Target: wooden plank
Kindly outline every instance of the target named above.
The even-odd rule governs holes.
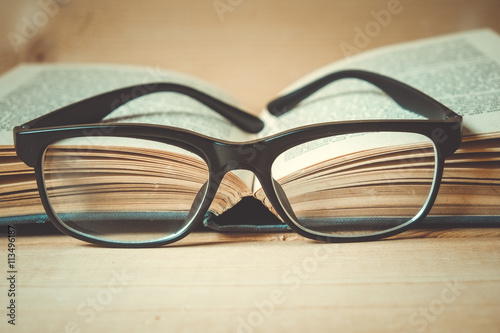
[[[498,229],[415,230],[388,241],[351,244],[324,244],[307,240],[295,234],[193,234],[177,245],[155,249],[108,249],[85,244],[66,236],[47,235],[19,236],[16,241],[18,263],[16,328],[7,323],[7,239],[0,237],[0,253],[4,275],[0,282],[0,331],[39,332],[159,331],[258,332],[346,331],[351,332],[497,332],[500,328],[500,233]],[[354,42],[356,27],[363,29],[391,2],[385,0],[349,1],[268,1],[264,0],[238,1],[220,18],[211,0],[183,1],[132,1],[106,0],[68,1],[48,18],[16,53],[8,37],[11,32],[21,34],[25,24],[46,12],[40,5],[51,0],[5,1],[0,15],[0,73],[22,61],[41,62],[58,61],[131,63],[183,71],[215,83],[237,97],[251,111],[256,113],[287,84],[312,70],[345,56],[340,45]],[[468,1],[400,1],[403,11],[392,16],[389,23],[373,36],[363,50],[412,39],[488,26],[500,32],[498,0]]]
[[[22,332],[41,331],[62,333],[67,325],[83,332],[118,331],[193,331],[216,332],[227,331],[244,332],[309,331],[330,332],[334,330],[382,332],[416,332],[471,331],[492,332],[500,327],[500,231],[496,229],[457,229],[453,230],[409,232],[406,236],[387,241],[346,244],[324,244],[304,239],[296,234],[269,234],[257,235],[194,233],[176,245],[150,249],[109,249],[86,244],[63,235],[18,236],[16,241],[18,257],[18,312],[16,329]],[[0,248],[5,258],[6,240],[1,239]],[[7,304],[6,292],[1,292],[1,304]],[[0,290],[6,290],[6,281],[2,280]],[[426,232],[433,238],[418,238]],[[3,328],[7,326],[5,318],[0,323]]]

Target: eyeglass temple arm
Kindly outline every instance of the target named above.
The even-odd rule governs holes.
[[[259,132],[264,126],[263,122],[259,118],[195,89],[183,85],[171,83],[151,83],[153,84],[133,86],[116,90],[99,95],[77,102],[54,111],[33,120],[23,125],[23,127],[35,128],[74,125],[100,122],[105,117],[119,107],[134,99],[150,94],[160,92],[177,92],[188,96],[196,100],[209,107],[235,124],[242,129],[248,132],[255,133]]]
[[[270,113],[276,116],[279,116],[289,111],[306,98],[325,86],[333,82],[341,79],[350,78],[360,79],[369,82],[382,90],[402,107],[408,110],[432,119],[462,118],[460,116],[437,101],[418,90],[410,86],[398,81],[382,75],[366,71],[358,70],[346,70],[329,74],[292,92],[278,98],[270,102],[267,107]]]

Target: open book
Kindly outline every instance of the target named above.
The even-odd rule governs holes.
[[[451,216],[450,222],[500,222],[500,84],[500,36],[489,30],[479,30],[390,46],[367,52],[336,62],[308,75],[285,90],[290,91],[330,72],[346,69],[362,69],[387,75],[421,90],[464,117],[464,136],[462,146],[453,156],[447,159],[439,194],[428,218]],[[12,127],[74,102],[105,92],[123,87],[151,82],[172,82],[195,88],[238,107],[237,101],[219,90],[195,78],[155,68],[143,68],[109,65],[29,64],[16,67],[0,79],[0,224],[47,221],[39,196],[33,171],[17,158],[13,145]],[[127,103],[105,118],[106,123],[148,123],[179,127],[219,139],[241,142],[263,137],[296,127],[333,121],[375,119],[408,119],[422,117],[401,108],[374,86],[359,80],[340,80],[318,91],[302,102],[292,111],[276,118],[265,110],[259,116],[266,126],[257,134],[247,133],[204,105],[186,96],[174,93],[153,94]],[[125,161],[116,166],[116,177],[129,177],[131,169],[135,176],[147,178],[159,168],[171,168],[171,160],[183,167],[172,172],[185,191],[203,168],[196,159],[173,151],[161,156],[155,147],[136,146],[135,150],[116,141],[112,150],[94,151],[78,162],[81,169],[89,168],[98,161],[113,159]],[[336,142],[338,155],[327,163],[318,163],[318,157],[323,153],[321,147],[300,147],[311,151],[283,155],[273,175],[292,185],[289,195],[301,196],[305,186],[321,186],[321,176],[344,158],[341,151],[360,138],[351,137]],[[249,172],[237,170],[227,174],[210,209],[204,225],[223,230],[216,219],[246,197],[255,197],[275,214],[257,179]],[[335,181],[339,189],[338,195],[342,197],[342,184],[352,182],[352,173],[360,183],[377,180],[377,168],[369,161],[378,148],[375,143],[369,153],[364,151],[359,159],[365,162],[346,166]],[[315,211],[314,216],[321,216],[331,208],[312,198],[304,209]],[[390,168],[406,158],[399,152],[387,155],[383,167]],[[378,201],[374,195],[372,207],[386,213],[393,205],[394,201]],[[349,208],[351,199],[360,194],[352,188],[335,209]],[[120,197],[120,206],[132,207],[137,204],[132,190],[129,197]],[[404,151],[408,154],[423,150],[409,142]],[[255,151],[242,149],[241,153],[251,158]],[[391,196],[395,200],[405,200],[396,192]],[[104,181],[96,176],[92,181],[98,183]],[[237,217],[234,230],[239,230]],[[158,205],[164,205],[165,201],[159,200]],[[401,174],[401,180],[409,177]],[[178,201],[184,200],[179,193]]]

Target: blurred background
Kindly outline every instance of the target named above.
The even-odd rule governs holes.
[[[288,84],[315,69],[346,56],[351,51],[362,51],[389,44],[425,37],[483,27],[489,27],[500,32],[500,0],[447,0],[439,1],[417,0],[337,0],[289,1],[251,0],[131,1],[125,0],[0,0],[0,74],[22,62],[87,62],[137,64],[176,70],[197,76],[217,85],[236,97],[250,111],[259,112],[267,102]],[[368,39],[360,40],[357,34],[368,29],[374,29]]]

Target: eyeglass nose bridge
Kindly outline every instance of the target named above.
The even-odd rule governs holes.
[[[218,164],[217,168],[218,172],[211,175],[213,183],[218,186],[222,181],[227,172],[235,170],[246,170],[251,172],[256,176],[268,198],[272,204],[278,211],[281,216],[287,216],[293,221],[299,221],[293,210],[288,198],[280,184],[272,178],[271,171],[271,166],[273,161],[273,157],[270,153],[271,149],[266,151],[266,146],[260,141],[238,144],[221,144],[217,145],[215,150]]]
[[[266,146],[260,142],[247,142],[249,143],[235,144],[218,144],[214,146],[215,154],[217,161],[217,165],[216,169],[223,171],[224,174],[230,171],[241,169],[250,171],[257,175],[269,172],[269,158],[263,155]]]

